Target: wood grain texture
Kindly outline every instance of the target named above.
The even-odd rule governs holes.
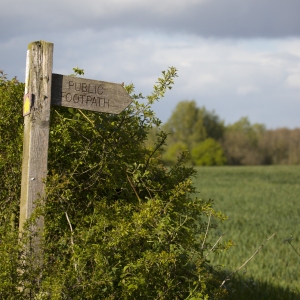
[[[53,44],[42,41],[29,43],[28,48],[29,52],[28,77],[26,80],[26,92],[32,93],[32,106],[29,115],[24,117],[24,131],[23,150],[22,173],[20,211],[20,218],[19,227],[21,232],[25,222],[31,215],[35,208],[35,200],[45,195],[45,183],[47,172],[50,116],[51,91],[53,56]],[[43,218],[40,218],[35,229],[36,230],[43,228]]]
[[[52,97],[51,104],[61,106],[76,108],[114,114],[118,114],[124,110],[124,109],[133,101],[121,84],[107,82],[75,77],[71,76],[66,76],[58,74],[52,74]]]

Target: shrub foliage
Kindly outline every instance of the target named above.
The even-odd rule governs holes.
[[[166,90],[171,87],[176,76],[176,69],[172,67],[161,75],[150,96],[139,102],[143,94],[135,95],[133,85],[125,87],[133,99],[133,103],[119,115],[103,114],[70,109],[53,107],[51,113],[49,157],[46,200],[40,201],[36,213],[28,222],[33,223],[38,215],[43,215],[45,219],[43,234],[43,264],[40,270],[35,262],[38,258],[27,253],[24,259],[22,243],[29,243],[18,239],[18,216],[19,206],[22,138],[23,131],[22,102],[24,86],[15,79],[9,80],[1,72],[0,91],[0,176],[1,180],[0,199],[1,206],[0,219],[0,299],[195,299],[221,298],[225,291],[221,290],[217,273],[212,269],[207,254],[222,251],[227,248],[228,244],[211,245],[210,229],[207,234],[207,216],[213,215],[216,219],[224,219],[223,215],[213,210],[211,200],[205,201],[197,198],[191,180],[195,173],[194,169],[185,165],[186,157],[184,153],[170,170],[161,165],[160,155],[167,136],[161,131],[156,138],[155,146],[150,148],[145,143],[147,135],[153,126],[159,126],[160,122],[151,109],[151,105],[165,94]]]

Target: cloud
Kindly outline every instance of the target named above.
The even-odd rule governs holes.
[[[260,91],[260,88],[255,86],[251,86],[247,85],[249,86],[241,86],[237,88],[237,95],[243,96],[256,93]]]
[[[300,72],[297,74],[292,74],[288,76],[285,82],[287,86],[291,88],[300,89]]]
[[[89,28],[97,31],[101,31],[111,28],[121,28],[125,31],[137,29],[144,31],[158,31],[172,34],[180,32],[186,34],[194,34],[198,36],[224,38],[255,38],[259,37],[268,38],[300,36],[300,19],[298,15],[300,4],[299,0],[221,0],[173,0],[145,0],[130,0],[126,1],[116,0],[87,0],[83,2],[78,0],[55,0],[43,2],[35,0],[17,0],[13,2],[9,0],[2,0],[0,15],[1,37],[5,39],[28,32],[41,33],[46,31],[67,32],[73,30],[83,30]]]
[[[265,123],[270,127],[286,126],[294,127],[299,124],[298,113],[300,109],[298,78],[300,71],[300,19],[298,15],[300,4],[299,0],[184,0],[127,0],[88,0],[84,2],[76,0],[52,1],[43,2],[35,0],[15,1],[2,0],[0,14],[0,67],[11,77],[15,75],[24,80],[26,49],[29,42],[40,39],[54,42],[54,72],[62,74],[70,74],[74,65],[85,69],[86,77],[105,81],[134,83],[138,92],[149,93],[159,74],[169,66],[177,66],[179,75],[173,88],[161,102],[154,105],[159,117],[166,122],[177,102],[186,99],[195,99],[199,105],[212,109],[229,123],[235,121],[242,116],[248,115],[253,122]]]

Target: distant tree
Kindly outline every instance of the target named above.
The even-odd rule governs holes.
[[[195,101],[183,101],[178,103],[176,107],[168,121],[163,125],[163,130],[169,134],[168,143],[170,145],[174,143],[184,143],[187,147],[188,151],[191,151],[194,145],[202,141],[206,138],[207,134],[204,125],[204,117],[203,115],[197,106]]]
[[[198,166],[206,166],[223,165],[226,163],[226,159],[222,148],[219,142],[211,138],[209,138],[195,146],[192,150],[191,156],[192,158],[193,163]]]
[[[300,164],[300,128],[291,130],[287,128],[280,128],[273,130],[268,130],[264,133],[259,142],[259,146],[261,150],[265,156],[265,162],[268,164]]]
[[[205,140],[207,138],[212,138],[215,140],[221,140],[225,129],[224,122],[216,115],[214,111],[209,111],[204,107],[198,108],[195,101],[180,101],[177,105],[170,118],[162,127],[165,132],[169,134],[167,141],[166,153],[162,157],[167,164],[174,163],[179,150],[187,150],[191,153],[194,147]]]
[[[176,162],[183,152],[188,151],[188,148],[186,144],[182,142],[175,142],[177,143],[173,143],[167,147],[165,152],[163,153],[162,158],[166,165],[174,165]]]
[[[299,165],[300,163],[300,128],[296,128],[292,130],[291,130],[290,134],[289,145],[289,161],[288,159],[289,164],[295,164]]]
[[[259,147],[259,141],[265,131],[265,126],[262,124],[251,124],[247,117],[243,117],[233,124],[227,126],[224,134],[222,144],[228,164],[233,165],[258,165],[263,163],[265,159],[265,155],[262,152]]]
[[[218,115],[213,111],[208,111],[204,106],[199,109],[200,113],[203,117],[203,124],[205,128],[206,132],[208,138],[212,138],[217,141],[219,141],[222,139],[225,129],[224,121],[222,121]]]
[[[150,130],[149,128],[149,132],[145,141],[145,146],[149,149],[154,149],[157,141],[157,137],[161,134],[161,131],[159,126],[153,126]],[[159,155],[161,153],[155,153],[155,155]]]
[[[266,129],[264,124],[254,123],[256,124],[251,124],[250,120],[246,117],[242,117],[236,122],[232,124],[227,126],[226,129],[228,131],[233,131],[240,132],[246,135],[249,140],[254,144],[257,145],[257,142],[260,136],[264,133]]]

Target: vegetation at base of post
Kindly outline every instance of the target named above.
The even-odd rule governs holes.
[[[177,74],[173,66],[159,79],[146,103],[139,103],[139,99],[144,98],[142,94],[134,94],[134,85],[125,86],[134,103],[119,115],[102,114],[67,108],[52,108],[46,200],[37,199],[37,209],[27,223],[22,238],[18,241],[18,218],[20,190],[23,124],[22,105],[24,86],[15,79],[9,81],[1,72],[0,87],[0,175],[1,180],[0,199],[2,209],[0,215],[0,299],[7,299],[208,299],[223,299],[228,292],[219,286],[223,279],[218,272],[218,266],[214,267],[209,261],[212,256],[228,249],[232,242],[217,243],[214,234],[218,222],[226,217],[214,210],[212,200],[203,200],[196,197],[192,179],[196,174],[194,169],[186,165],[188,157],[184,151],[172,168],[165,168],[161,161],[161,155],[167,136],[163,131],[158,134],[153,147],[148,147],[146,140],[150,130],[161,123],[152,110],[151,105],[162,97],[171,86]],[[32,257],[30,249],[31,229],[39,215],[44,215],[45,225],[42,242],[43,257]],[[208,227],[208,220],[212,215],[215,223]],[[42,270],[35,261],[39,259],[43,259]]]

